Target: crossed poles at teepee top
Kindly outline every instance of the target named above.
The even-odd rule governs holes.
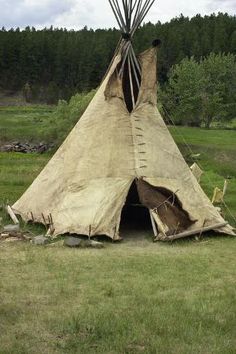
[[[121,10],[121,7],[118,0],[109,0],[109,2],[113,11],[119,26],[122,32],[129,34],[131,38],[135,32],[140,25],[155,1],[156,0],[122,0],[123,13]]]
[[[132,99],[133,107],[135,106],[135,101],[134,97],[133,88],[132,77],[134,77],[139,89],[140,85],[141,69],[139,63],[134,52],[131,41],[134,34],[137,29],[141,24],[151,7],[156,0],[123,0],[119,2],[118,0],[109,0],[111,7],[116,18],[118,24],[122,33],[122,38],[126,41],[123,46],[122,59],[121,66],[119,72],[119,76],[122,78],[126,61],[127,61],[129,75],[131,94]]]

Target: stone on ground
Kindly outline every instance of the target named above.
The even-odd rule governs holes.
[[[100,242],[92,240],[88,241],[90,242],[90,246],[93,248],[98,248],[96,249],[103,248],[104,248],[104,244]]]
[[[49,243],[49,239],[43,235],[38,235],[40,236],[36,236],[32,239],[32,243],[36,245],[45,245]]]
[[[7,225],[3,227],[3,231],[7,233],[15,233],[20,231],[20,225],[18,224],[14,225],[14,224],[10,225]]]
[[[77,237],[66,237],[64,241],[64,245],[68,247],[74,248],[75,247],[82,247],[82,244],[83,240]]]
[[[80,237],[75,237],[69,236],[71,237],[66,237],[64,241],[64,245],[68,247],[74,248],[78,247],[76,248],[102,248],[104,247],[103,243],[91,240],[85,240],[78,238]]]

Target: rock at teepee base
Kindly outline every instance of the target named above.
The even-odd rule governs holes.
[[[47,238],[43,235],[39,235],[39,236],[34,237],[32,241],[33,244],[36,245],[45,245],[49,243],[49,239]]]
[[[87,241],[89,242],[89,246],[87,247],[98,248],[96,249],[104,248],[104,244],[100,242],[92,240],[89,240],[91,241]]]
[[[8,225],[4,226],[3,230],[4,232],[12,234],[15,233],[19,232],[20,228],[19,224],[15,224],[17,225]]]
[[[97,248],[99,249],[104,247],[103,243],[91,240],[84,240],[77,237],[66,237],[64,243],[65,246],[72,248]]]
[[[77,247],[82,247],[82,240],[76,237],[66,237],[64,241],[64,245],[68,247],[74,248]]]

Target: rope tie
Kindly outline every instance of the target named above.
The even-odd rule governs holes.
[[[128,42],[129,41],[131,41],[131,34],[127,32],[123,32],[121,35],[124,40]]]

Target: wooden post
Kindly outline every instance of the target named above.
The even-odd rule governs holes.
[[[6,207],[7,214],[8,213],[12,220],[14,224],[19,224],[19,221],[11,207],[8,205]]]
[[[43,213],[40,215],[42,215],[43,221],[46,228],[47,228],[47,223]]]
[[[129,53],[129,54],[131,61],[131,65],[133,69],[133,71],[135,78],[138,89],[140,89],[140,84],[137,74],[134,60],[132,52]]]
[[[224,227],[224,226],[228,225],[228,222],[223,222],[221,223],[220,223],[205,227],[203,227],[199,229],[187,231],[175,235],[167,236],[157,236],[155,240],[158,241],[172,241],[177,239],[187,237],[196,234],[212,230],[218,228]]]
[[[132,76],[131,67],[130,60],[130,56],[128,56],[128,65],[129,75],[130,87],[132,102],[133,109],[132,110],[134,109],[135,105],[135,101],[134,94],[133,85]]]
[[[150,217],[153,230],[153,231],[155,238],[158,236],[158,233],[154,218],[153,218],[151,210],[149,208]]]
[[[223,192],[223,198],[225,196],[227,189],[228,184],[228,180],[227,179],[224,181]]]
[[[92,227],[93,226],[89,225],[89,235],[88,236],[90,241],[91,235]]]

